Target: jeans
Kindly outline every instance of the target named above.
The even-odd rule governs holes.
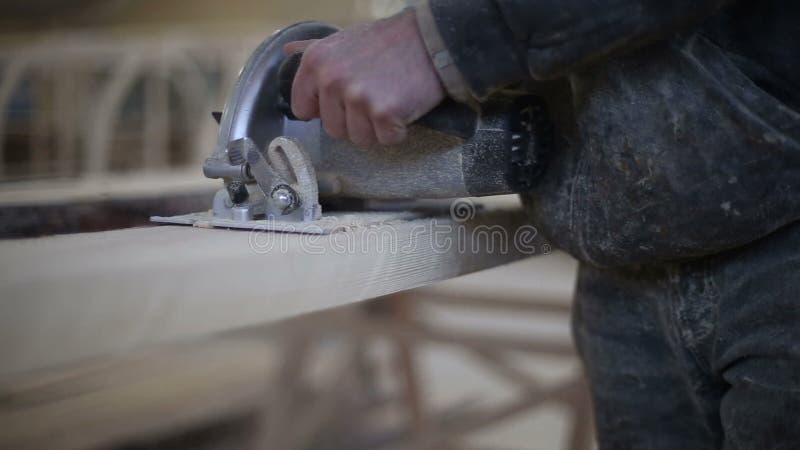
[[[690,450],[695,449],[800,449],[800,224],[794,223],[746,247],[692,261],[611,269],[602,269],[584,264],[580,269],[573,325],[574,335],[589,378],[597,421],[598,440],[601,450],[630,449]]]

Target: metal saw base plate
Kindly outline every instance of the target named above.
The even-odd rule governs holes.
[[[200,228],[216,228],[258,231],[267,231],[302,234],[325,235],[352,230],[359,227],[379,225],[391,222],[412,220],[424,217],[423,213],[408,211],[391,211],[389,212],[344,212],[336,214],[325,215],[319,220],[311,222],[284,221],[268,219],[256,220],[244,222],[214,217],[212,212],[205,212],[169,217],[154,216],[150,218],[151,222],[162,224],[188,225]]]

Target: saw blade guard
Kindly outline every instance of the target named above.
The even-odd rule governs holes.
[[[220,118],[219,138],[213,153],[204,164],[204,173],[209,178],[225,180],[225,187],[214,202],[214,215],[221,218],[246,221],[262,216],[287,218],[297,217],[304,221],[316,220],[320,217],[316,180],[311,162],[319,151],[320,128],[319,121],[304,122],[288,119],[286,112],[288,107],[280,94],[280,69],[285,59],[283,48],[288,42],[323,38],[338,31],[336,27],[316,22],[305,22],[291,26],[272,35],[254,51],[242,70]],[[285,154],[284,164],[271,157],[277,147]]]
[[[320,128],[318,121],[305,122],[289,120],[286,115],[278,106],[281,102],[279,75],[280,68],[285,58],[283,48],[287,43],[299,40],[321,39],[339,30],[334,26],[317,22],[303,22],[276,32],[255,50],[243,68],[223,111],[220,123],[219,139],[211,159],[228,160],[228,149],[232,143],[244,139],[250,139],[260,150],[265,151],[273,139],[283,136],[290,136],[300,140],[310,150],[318,147],[319,132]]]

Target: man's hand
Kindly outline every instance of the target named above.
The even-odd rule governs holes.
[[[408,125],[420,118],[440,103],[445,98],[445,91],[433,66],[419,32],[413,11],[406,11],[390,18],[346,29],[321,40],[291,42],[284,49],[287,54],[303,51],[304,55],[292,87],[292,110],[299,119],[321,118],[323,126],[331,137],[342,139],[346,138],[359,145],[399,143],[405,139]]]

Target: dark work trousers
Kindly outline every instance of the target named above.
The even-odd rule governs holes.
[[[690,450],[695,449],[800,449],[800,223],[795,223],[743,248],[694,261],[602,270],[585,264],[580,270],[574,320],[574,335],[588,373],[597,417],[598,438],[601,450],[630,449]]]

